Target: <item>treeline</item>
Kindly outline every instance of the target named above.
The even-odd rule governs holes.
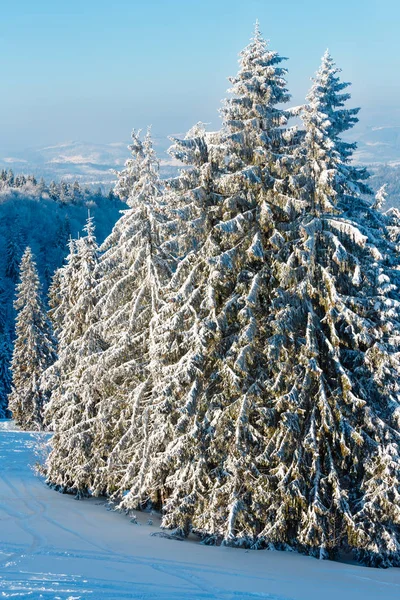
[[[61,491],[82,495],[107,495],[120,509],[157,508],[163,512],[162,526],[181,538],[194,531],[206,544],[225,544],[256,548],[294,549],[322,558],[334,558],[347,551],[363,564],[381,566],[400,565],[400,369],[399,268],[400,214],[395,210],[384,212],[385,188],[374,197],[368,185],[368,171],[351,163],[355,145],[341,136],[356,123],[358,110],[344,106],[350,96],[329,53],[325,53],[304,107],[284,109],[290,100],[282,56],[269,49],[257,26],[251,43],[240,55],[239,73],[231,79],[231,94],[222,107],[222,129],[210,133],[200,122],[182,139],[173,138],[170,154],[186,165],[180,176],[163,182],[149,132],[143,139],[133,131],[130,157],[120,174],[114,191],[129,205],[104,243],[98,246],[91,217],[82,235],[70,243],[68,259],[51,281],[48,316],[37,298],[39,286],[30,249],[24,255],[17,301],[17,342],[13,358],[14,389],[9,402],[20,425],[54,431],[45,470],[48,484]],[[301,116],[302,127],[289,126],[292,116]]]
[[[51,181],[48,185],[43,178],[38,181],[34,175],[27,175],[21,174],[15,175],[12,169],[2,169],[0,172],[0,201],[3,201],[13,195],[21,195],[25,198],[50,199],[61,204],[78,204],[94,202],[106,196],[112,203],[117,201],[112,190],[104,195],[101,186],[95,190],[88,186],[81,186],[77,179],[73,182],[63,181],[59,182]]]

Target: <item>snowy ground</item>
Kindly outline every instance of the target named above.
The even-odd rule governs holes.
[[[138,514],[141,525],[133,524],[123,515],[106,510],[104,503],[96,499],[79,501],[48,489],[29,467],[35,460],[33,452],[34,437],[28,433],[13,431],[10,422],[0,422],[0,598],[11,598],[77,600],[113,600],[130,599],[153,600],[253,600],[400,600],[400,569],[376,570],[336,563],[322,562],[298,554],[208,547],[192,542],[175,541],[152,536],[158,530],[156,517],[152,526],[147,524],[150,515]]]

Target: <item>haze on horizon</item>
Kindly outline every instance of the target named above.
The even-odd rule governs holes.
[[[398,35],[400,4],[394,0],[337,0],[334,4],[317,0],[287,0],[284,4],[267,0],[147,0],[115,0],[113,7],[102,0],[69,0],[68,4],[56,6],[49,0],[19,0],[2,6],[2,29],[0,35],[3,92],[0,97],[0,151],[9,155],[23,148],[54,144],[73,139],[97,143],[127,140],[132,128],[152,124],[155,134],[163,136],[186,130],[199,120],[217,125],[220,102],[229,86],[228,77],[237,71],[237,55],[251,37],[254,21],[259,19],[262,32],[271,41],[271,48],[288,57],[288,81],[294,105],[302,103],[310,84],[310,78],[318,68],[321,56],[327,47],[342,70],[344,79],[352,82],[352,106],[362,106],[361,125],[400,125],[400,39]]]

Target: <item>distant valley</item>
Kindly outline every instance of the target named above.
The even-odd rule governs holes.
[[[38,177],[44,177],[46,181],[62,179],[66,181],[71,181],[76,179],[81,183],[96,186],[110,186],[116,180],[112,170],[120,170],[130,155],[128,148],[129,142],[119,142],[103,144],[98,144],[75,141],[71,141],[45,147],[31,148],[5,156],[0,156],[0,168],[11,169],[16,173],[31,173]],[[178,163],[171,158],[166,151],[170,144],[168,138],[155,138],[154,142],[161,162],[161,170],[164,177],[174,175],[179,168]]]
[[[0,156],[0,168],[11,169],[16,173],[31,173],[38,177],[44,177],[46,181],[55,180],[78,181],[82,184],[109,189],[115,181],[113,170],[120,170],[130,156],[129,141],[99,144],[76,141],[71,141],[50,146],[27,149],[13,154]],[[368,165],[372,174],[371,185],[376,191],[385,181],[388,185],[387,190],[389,194],[387,205],[400,207],[400,126],[370,126],[350,132],[347,139],[356,141],[358,146],[354,156],[356,163]],[[155,137],[154,142],[161,164],[161,173],[163,177],[175,176],[181,167],[180,163],[168,155],[167,150],[171,142],[167,137]]]

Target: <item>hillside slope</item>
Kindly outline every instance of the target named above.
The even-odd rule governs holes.
[[[2,421],[0,425],[0,594],[2,598],[21,598],[71,600],[135,600],[217,600],[321,600],[374,600],[381,598],[396,600],[400,597],[400,569],[377,570],[344,564],[320,561],[293,553],[250,551],[221,547],[205,547],[193,540],[181,542],[150,535],[159,532],[157,515],[137,514],[140,525],[133,524],[126,516],[106,510],[104,502],[98,499],[78,501],[49,489],[33,472],[29,465],[35,462],[33,434],[13,430],[11,421]],[[147,524],[150,517],[153,525]]]

